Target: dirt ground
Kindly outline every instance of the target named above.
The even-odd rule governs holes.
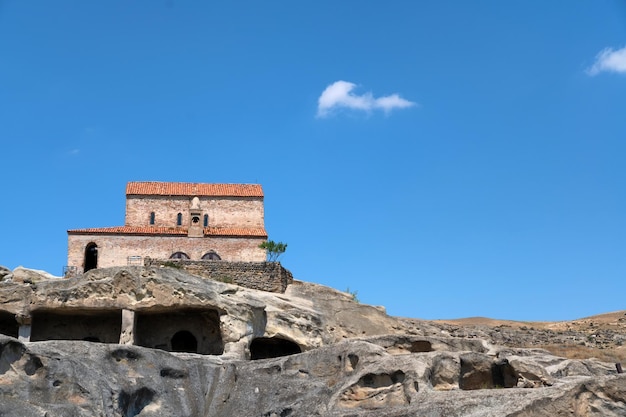
[[[522,347],[543,348],[557,355],[574,359],[595,358],[609,362],[621,362],[626,369],[626,310],[623,310],[569,321],[551,322],[524,322],[476,317],[460,319],[431,321],[435,325],[444,327],[447,331],[460,332],[479,332],[487,336],[495,343],[513,347]]]

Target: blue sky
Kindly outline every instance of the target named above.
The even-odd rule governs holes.
[[[127,181],[262,183],[265,192],[267,229],[271,239],[289,244],[282,261],[299,279],[357,291],[361,302],[385,306],[390,314],[428,319],[479,316],[523,320],[567,320],[626,308],[626,1],[545,2],[461,1],[419,2],[343,1],[290,2],[149,0],[88,2],[81,0],[0,0],[0,131],[2,170],[0,265],[43,269],[59,276],[66,261],[67,229],[124,224],[124,192]]]

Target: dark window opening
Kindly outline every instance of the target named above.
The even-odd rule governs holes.
[[[221,258],[215,251],[211,251],[204,254],[201,259],[206,260],[221,260]]]
[[[150,215],[150,225],[154,225],[155,223],[155,212],[151,212]]]
[[[200,219],[199,218],[198,216],[193,216],[192,219],[192,223],[195,224],[199,224]]]
[[[172,338],[171,341],[171,348],[173,352],[184,352],[197,353],[197,340],[193,334],[188,331],[185,330],[177,332]]]
[[[273,358],[295,354],[302,352],[300,347],[294,342],[285,339],[277,338],[269,338],[261,337],[253,340],[250,346],[250,352],[252,361],[253,360]]]
[[[208,214],[205,214],[203,220],[203,225],[204,227],[208,227],[208,224],[209,218]]]
[[[178,213],[177,216],[177,226],[181,226],[182,224],[182,213]]]
[[[58,340],[82,340],[103,343],[119,343],[122,317],[121,310],[110,310],[88,311],[84,310],[74,311],[67,311],[60,313],[48,310],[34,312],[32,317],[31,341]]]
[[[190,258],[186,253],[178,251],[178,252],[173,253],[170,257],[170,259],[190,259]]]
[[[0,333],[12,337],[17,338],[19,331],[19,326],[15,318],[15,315],[11,313],[3,311],[0,311]]]
[[[95,243],[92,242],[87,245],[85,249],[84,264],[84,273],[92,269],[96,269],[97,267],[98,249]]]

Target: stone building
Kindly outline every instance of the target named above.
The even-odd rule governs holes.
[[[119,226],[68,230],[68,272],[84,272],[93,268],[142,264],[146,258],[163,259],[217,260],[252,262],[265,261],[266,253],[257,246],[268,238],[264,226],[264,197],[262,187],[257,184],[221,184],[154,182],[128,182],[126,189],[126,203],[125,226]]]

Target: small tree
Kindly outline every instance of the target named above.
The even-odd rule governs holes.
[[[264,249],[266,252],[268,261],[273,262],[277,261],[280,256],[286,251],[287,245],[281,242],[276,242],[269,240],[271,241],[266,241],[260,244],[258,248]]]
[[[353,292],[348,286],[345,292],[349,294],[352,298],[352,300],[358,303],[360,303],[360,301],[358,297],[358,291],[354,290]]]

